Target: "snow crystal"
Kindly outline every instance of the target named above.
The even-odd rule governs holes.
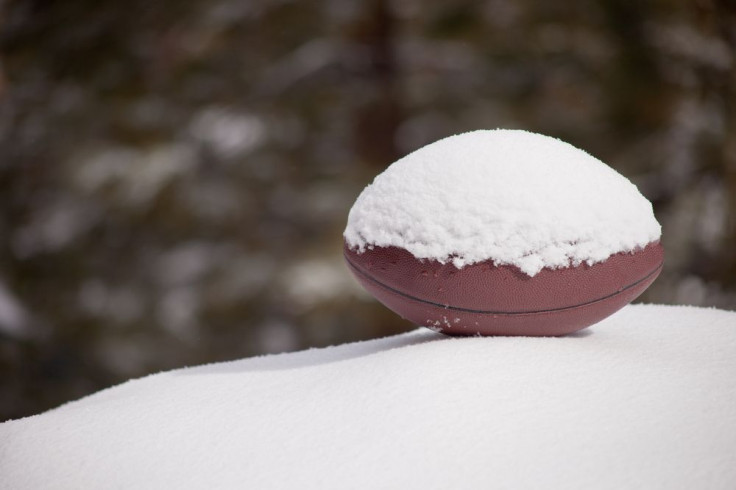
[[[711,309],[636,305],[627,307],[584,332],[561,338],[509,337],[451,338],[423,329],[389,338],[280,355],[273,355],[173,371],[134,380],[34,417],[0,424],[0,490],[71,489],[298,489],[600,488],[734,489],[736,477],[736,313]]]
[[[490,259],[497,265],[515,265],[531,277],[544,268],[558,268],[600,262],[616,253],[633,251],[659,239],[662,229],[654,216],[651,204],[630,181],[594,157],[558,139],[520,130],[479,130],[449,137],[426,146],[395,162],[365,188],[350,211],[344,236],[348,245],[362,252],[367,248],[394,246],[409,250],[416,258],[451,262],[458,267]]]

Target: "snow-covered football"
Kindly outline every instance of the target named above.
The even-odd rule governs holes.
[[[350,212],[345,233],[345,259],[358,281],[387,307],[414,323],[455,335],[562,335],[590,326],[631,302],[655,280],[662,268],[661,228],[654,216],[651,205],[630,181],[587,153],[557,139],[524,131],[492,130],[460,134],[432,143],[395,162],[362,192]]]

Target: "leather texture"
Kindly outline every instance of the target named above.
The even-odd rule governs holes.
[[[395,247],[376,248],[359,253],[345,245],[344,254],[350,269],[362,285],[387,307],[414,323],[455,335],[560,335],[573,332],[596,323],[631,302],[655,280],[662,268],[664,253],[660,242],[654,242],[635,252],[616,254],[597,264],[557,269],[544,269],[531,278],[513,266],[495,266],[490,260],[458,269],[450,263],[442,264],[436,261],[416,259],[409,251]]]

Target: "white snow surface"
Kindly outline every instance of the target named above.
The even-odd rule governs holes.
[[[591,489],[735,489],[736,479],[736,313],[713,309],[632,305],[583,332],[560,338],[499,337],[451,338],[423,329],[384,339],[177,370],[127,382],[40,415],[0,424],[0,489],[115,489],[406,489],[569,488]]]
[[[525,131],[500,129],[474,131],[449,137],[425,146],[395,162],[363,190],[350,211],[344,236],[347,243],[361,252],[367,248],[394,246],[409,250],[416,258],[451,262],[458,267],[490,259],[497,265],[515,265],[531,277],[544,268],[559,268],[600,262],[616,253],[633,251],[659,239],[662,231],[650,203],[630,181],[594,157],[558,139]]]

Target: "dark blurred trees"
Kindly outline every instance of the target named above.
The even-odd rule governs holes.
[[[412,328],[366,297],[344,271],[340,256],[342,228],[351,202],[376,173],[400,155],[446,135],[477,128],[517,127],[561,137],[602,159],[633,180],[653,202],[663,227],[668,267],[644,300],[736,308],[736,11],[732,1],[578,1],[558,3],[502,0],[452,2],[195,0],[147,2],[8,0],[0,3],[0,345],[0,419],[33,413],[130,377],[172,367],[378,336]]]

